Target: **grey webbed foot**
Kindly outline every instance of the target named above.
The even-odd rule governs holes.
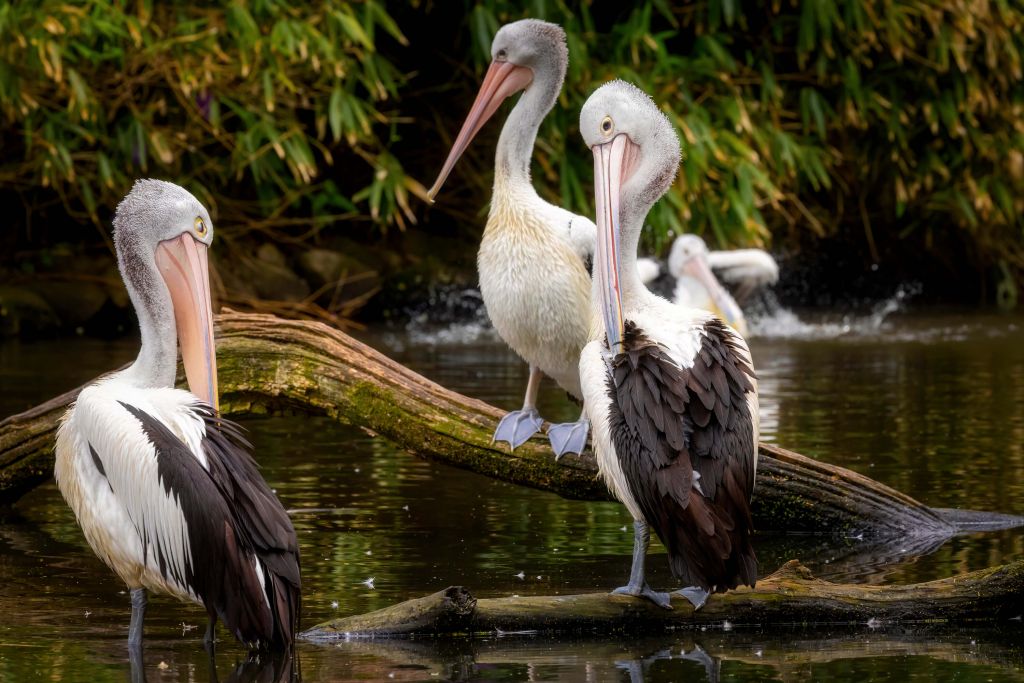
[[[590,427],[588,420],[580,420],[576,422],[553,424],[549,427],[547,434],[555,455],[556,461],[567,453],[583,454],[586,446]]]
[[[543,421],[536,409],[512,411],[503,416],[499,422],[492,438],[492,442],[504,441],[510,444],[512,450],[523,444],[532,436],[541,430]]]
[[[674,591],[688,600],[693,606],[695,611],[703,607],[707,600],[710,594],[708,591],[698,587],[688,587]]]
[[[658,592],[653,590],[646,584],[639,586],[628,585],[620,587],[612,591],[612,594],[647,598],[660,607],[670,610],[672,609],[671,605],[670,594],[666,592]]]

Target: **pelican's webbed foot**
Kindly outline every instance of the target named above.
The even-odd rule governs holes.
[[[635,597],[643,597],[648,599],[661,608],[672,610],[670,594],[666,592],[660,592],[652,590],[646,583],[637,586],[631,584],[614,589],[611,594],[620,595],[627,595]]]
[[[678,589],[675,593],[687,599],[693,606],[695,611],[702,608],[710,595],[709,591],[696,586]]]
[[[553,424],[549,427],[547,434],[555,455],[556,461],[567,453],[582,454],[586,446],[590,428],[589,421],[584,418],[576,422]]]
[[[492,438],[492,442],[504,441],[510,444],[512,450],[523,444],[532,436],[540,431],[543,424],[543,420],[536,409],[529,409],[508,412],[499,422]]]

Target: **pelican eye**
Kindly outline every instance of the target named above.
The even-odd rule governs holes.
[[[600,125],[602,133],[607,136],[612,132],[614,126],[612,120],[610,116],[606,116],[602,121]]]
[[[499,60],[505,60],[507,57],[507,50],[503,48],[497,52],[496,58]]]
[[[201,238],[206,236],[208,229],[206,224],[203,218],[197,216],[194,221],[194,229],[196,234]]]

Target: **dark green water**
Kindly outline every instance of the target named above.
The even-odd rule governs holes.
[[[316,418],[279,417],[246,421],[267,479],[293,513],[303,551],[305,626],[336,616],[363,612],[460,583],[479,596],[593,591],[620,585],[628,574],[631,540],[628,515],[617,504],[572,502],[416,459],[378,438]],[[1024,319],[903,316],[880,327],[869,321],[779,329],[794,338],[756,338],[752,344],[761,382],[763,439],[870,475],[935,506],[976,508],[1024,514]],[[1024,629],[1018,620],[997,628],[957,631],[821,627],[765,632],[754,623],[652,639],[556,640],[520,635],[451,643],[356,640],[333,646],[300,645],[298,653],[303,681],[438,680],[560,681],[703,680],[710,668],[723,680],[861,680],[984,681],[1024,680]],[[128,679],[131,672],[124,645],[129,605],[121,584],[95,559],[53,484],[38,489],[0,516],[0,680],[97,681]],[[763,575],[795,556],[826,578],[875,583],[927,580],[1024,557],[1024,530],[958,537],[935,549],[875,547],[856,539],[762,536],[757,540]],[[133,341],[74,340],[0,344],[0,416],[19,411],[126,361],[136,353]],[[499,343],[490,340],[446,341],[383,331],[365,336],[371,343],[453,389],[512,408],[520,402],[526,371]],[[145,660],[137,672],[154,681],[213,680],[200,640],[205,616],[202,609],[155,597],[147,615]],[[214,663],[220,680],[274,680],[272,668],[242,667],[245,652],[225,640]],[[540,408],[550,419],[575,418],[575,410],[553,386],[546,386]],[[659,549],[653,548],[649,564],[654,585],[672,583]]]

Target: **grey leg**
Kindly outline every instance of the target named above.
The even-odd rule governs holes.
[[[586,418],[584,409],[576,422],[555,424],[550,426],[547,433],[557,462],[565,453],[582,454],[586,446],[589,434],[590,424]]]
[[[213,613],[209,613],[208,618],[208,625],[204,637],[204,645],[211,654],[215,646],[216,639],[215,635],[217,619],[216,615]]]
[[[147,603],[147,596],[145,588],[135,588],[130,591],[132,610],[130,623],[128,643],[131,648],[141,647],[143,636],[143,625],[144,615]]]
[[[536,400],[542,373],[535,366],[530,366],[530,375],[522,410],[509,412],[500,420],[492,438],[492,442],[504,441],[509,443],[512,450],[523,444],[532,436],[541,430],[543,421],[536,409]]]
[[[649,545],[650,533],[647,523],[643,521],[634,521],[634,551],[629,583],[625,586],[613,590],[612,594],[628,595],[636,597],[646,597],[659,606],[668,609],[672,609],[669,594],[653,591],[647,584],[645,578],[645,555]]]

